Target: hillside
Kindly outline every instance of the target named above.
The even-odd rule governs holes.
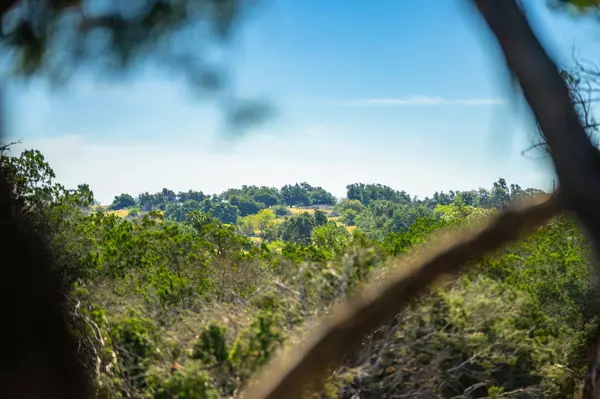
[[[85,184],[72,191],[56,185],[40,152],[25,152],[20,156],[3,158],[20,179],[27,179],[35,189],[15,193],[36,210],[30,215],[50,239],[63,278],[70,286],[72,328],[81,343],[80,350],[100,398],[235,398],[279,349],[294,345],[335,302],[368,281],[377,281],[398,256],[409,255],[445,229],[462,227],[501,210],[511,202],[536,194],[540,190],[524,189],[500,179],[490,188],[442,193],[420,200],[401,191],[377,184],[349,184],[346,199],[335,199],[325,189],[302,183],[277,188],[246,186],[210,196],[194,191],[175,193],[166,189],[157,194],[119,195],[109,206],[94,206],[93,191]],[[307,398],[458,397],[571,398],[585,369],[581,355],[587,335],[595,321],[586,318],[589,271],[584,238],[576,222],[563,215],[535,234],[486,259],[470,271],[432,289],[366,341],[358,355],[326,374],[324,385]],[[30,162],[34,155],[41,163]]]

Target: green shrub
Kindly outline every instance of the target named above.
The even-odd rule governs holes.
[[[291,212],[289,208],[283,205],[276,205],[271,208],[275,214],[276,216],[281,217],[291,215]]]
[[[450,290],[436,289],[412,309],[399,315],[395,325],[387,327],[365,347],[371,350],[358,356],[369,359],[361,367],[360,375],[346,372],[346,389],[360,389],[362,397],[382,397],[393,388],[395,395],[408,395],[417,391],[424,397],[459,397],[470,391],[470,397],[494,397],[504,392],[503,397],[554,398],[568,398],[573,395],[577,379],[577,365],[570,362],[571,353],[580,353],[584,341],[580,334],[561,325],[542,312],[532,296],[511,286],[484,277],[459,279]],[[527,396],[518,396],[519,391]]]
[[[219,399],[220,395],[216,388],[212,385],[209,374],[192,365],[191,362],[185,365],[187,366],[185,370],[179,370],[174,372],[170,375],[158,380],[154,384],[152,398],[155,399]]]
[[[146,387],[145,375],[147,371],[156,349],[154,342],[154,336],[156,332],[156,327],[152,320],[132,311],[126,316],[111,324],[111,330],[114,348],[119,358],[120,370],[121,374],[125,381],[126,385],[135,389],[142,389]]]
[[[211,324],[202,330],[198,339],[193,348],[192,358],[200,360],[206,365],[223,364],[228,361],[229,353],[229,349],[226,340],[226,328],[218,326],[214,324]]]
[[[353,226],[356,224],[355,221],[358,214],[355,210],[351,209],[346,209],[341,213],[340,220],[341,222],[349,226]]]
[[[236,368],[236,373],[243,379],[248,378],[262,366],[268,362],[277,349],[284,342],[284,333],[278,325],[278,316],[271,312],[260,310],[256,318],[249,328],[241,332],[237,336],[229,357]]]

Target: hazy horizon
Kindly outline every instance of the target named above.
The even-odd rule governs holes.
[[[213,103],[196,101],[184,85],[166,73],[140,73],[126,83],[97,82],[88,75],[78,76],[65,91],[54,92],[37,80],[26,87],[16,83],[9,86],[9,139],[22,139],[23,144],[15,148],[35,148],[42,151],[57,174],[57,180],[68,187],[87,182],[101,203],[110,203],[115,195],[124,193],[156,192],[166,187],[177,192],[192,189],[212,194],[245,184],[277,187],[304,181],[331,191],[337,197],[345,195],[345,185],[356,182],[380,183],[422,198],[439,191],[488,188],[500,177],[526,188],[550,189],[554,174],[547,160],[524,157],[520,152],[529,146],[536,135],[522,103],[516,104],[501,70],[494,66],[499,56],[481,23],[460,0],[441,2],[434,8],[425,7],[426,3],[383,1],[374,6],[366,3],[344,4],[342,13],[338,2],[280,0],[268,2],[245,23],[233,50],[235,86],[242,95],[265,97],[277,106],[277,116],[233,141],[222,137],[220,113]],[[535,29],[556,59],[563,65],[569,64],[572,48],[589,50],[597,46],[590,32],[597,32],[596,26],[549,10],[543,0],[526,4]]]

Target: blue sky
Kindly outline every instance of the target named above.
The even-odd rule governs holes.
[[[12,117],[9,123],[9,137],[23,140],[24,147],[41,149],[57,173],[59,181],[70,187],[86,181],[103,204],[120,192],[158,191],[164,186],[176,191],[194,189],[210,193],[245,184],[280,186],[300,180],[325,187],[338,196],[344,196],[346,183],[379,182],[424,198],[437,190],[489,187],[499,176],[526,187],[549,188],[553,172],[544,161],[525,158],[520,153],[536,134],[529,126],[523,107],[513,102],[494,43],[466,0],[382,0],[375,2],[331,0],[265,0],[244,24],[231,51],[235,88],[243,95],[265,97],[277,106],[277,116],[236,141],[223,140],[220,115],[216,106],[195,100],[179,81],[168,74],[141,75],[125,83],[98,82],[80,77],[63,91],[53,92],[40,82],[10,87],[8,100]],[[568,64],[573,46],[582,54],[597,54],[600,32],[594,23],[550,11],[543,0],[525,1],[535,29],[556,60]]]

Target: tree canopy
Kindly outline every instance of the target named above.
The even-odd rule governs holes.
[[[2,224],[26,220],[44,240],[30,251],[11,252],[31,261],[33,252],[47,248],[52,262],[40,264],[38,269],[3,268],[11,276],[28,276],[36,283],[16,278],[5,283],[18,288],[2,301],[9,331],[15,319],[28,323],[20,345],[7,341],[5,354],[14,354],[7,372],[50,363],[50,359],[32,363],[54,331],[28,321],[55,317],[55,313],[39,315],[40,309],[54,311],[52,301],[69,311],[69,332],[79,344],[76,349],[99,397],[110,398],[233,397],[256,376],[285,342],[295,345],[299,331],[330,310],[336,301],[388,268],[394,255],[412,253],[447,226],[462,228],[484,216],[504,210],[509,201],[537,192],[499,179],[490,190],[451,191],[420,200],[384,185],[350,184],[347,200],[340,203],[341,225],[330,212],[308,210],[318,202],[333,206],[337,201],[322,188],[303,183],[289,184],[279,190],[242,188],[211,196],[193,191],[178,194],[166,188],[155,194],[117,195],[112,208],[141,209],[124,219],[94,207],[93,193],[86,183],[70,190],[55,182],[54,173],[40,151],[32,150],[10,157],[3,148],[0,158],[4,178],[11,183],[10,199],[2,198]],[[507,27],[489,7],[510,7],[515,4],[480,0],[478,4],[502,44],[509,65],[519,80],[536,115],[560,178],[561,192],[578,219],[569,214],[559,216],[528,237],[478,259],[470,270],[416,298],[417,286],[393,280],[401,289],[385,303],[386,285],[373,295],[380,307],[364,306],[359,318],[336,325],[335,357],[322,346],[318,359],[342,358],[350,336],[359,352],[344,358],[341,366],[327,362],[307,362],[322,380],[315,397],[385,397],[393,393],[403,397],[492,397],[573,398],[583,375],[594,375],[594,359],[588,366],[581,355],[598,320],[589,305],[594,279],[586,236],[598,245],[598,186],[594,168],[581,168],[599,155],[590,147],[573,157],[564,141],[577,136],[584,145],[587,132],[579,114],[570,112],[567,99],[564,116],[551,104],[561,96],[539,90],[528,79],[558,82],[550,61],[532,70],[518,63],[537,55],[535,46],[516,57],[505,41],[517,38],[524,47],[528,42],[516,6],[511,9],[520,24]],[[61,79],[94,54],[106,71],[131,68],[138,60],[153,54],[171,68],[175,64],[206,88],[219,89],[219,79],[194,63],[200,59],[171,52],[170,41],[190,33],[188,23],[207,21],[200,31],[227,38],[240,3],[233,1],[175,1],[109,2],[98,10],[84,1],[5,1],[0,7],[2,43],[13,51],[15,70],[26,76],[42,73]],[[504,244],[532,225],[519,226],[526,211],[507,213],[470,243],[499,236]],[[564,202],[555,200],[528,209],[539,224],[549,218]],[[590,0],[557,1],[583,11],[597,12],[597,2]],[[55,270],[68,285],[64,303],[56,299],[60,290],[48,270]],[[449,254],[468,252],[463,245],[438,255],[427,264],[448,264]],[[407,273],[421,286],[435,279],[430,266],[423,274]],[[347,334],[362,323],[380,328],[367,336]],[[36,236],[16,227],[9,246],[22,236],[34,243]],[[282,205],[305,208],[299,213],[284,216]],[[77,375],[66,373],[55,381],[77,380]],[[385,326],[378,326],[386,313],[393,316]],[[57,340],[55,350],[70,349]],[[495,250],[488,240],[479,246]],[[279,204],[278,213],[265,208]],[[571,78],[562,75],[558,86]]]

